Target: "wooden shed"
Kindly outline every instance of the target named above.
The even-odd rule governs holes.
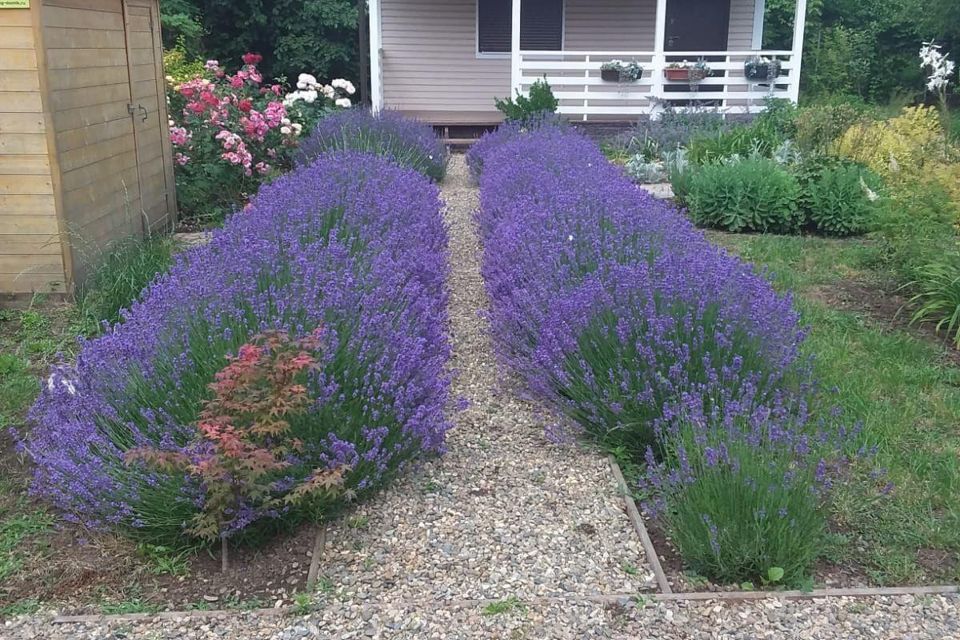
[[[162,57],[158,0],[0,0],[0,294],[71,293],[91,264],[115,240],[171,227],[176,211],[172,153],[169,140]]]

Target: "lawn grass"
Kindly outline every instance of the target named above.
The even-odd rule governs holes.
[[[826,388],[837,388],[836,403],[851,421],[863,423],[862,443],[879,447],[878,464],[887,470],[887,478],[875,480],[864,472],[838,489],[833,517],[837,531],[825,556],[839,565],[860,566],[872,582],[883,585],[960,581],[960,371],[941,344],[903,326],[909,313],[899,320],[857,310],[855,301],[841,309],[831,303],[829,293],[849,281],[880,288],[884,278],[870,268],[874,251],[868,242],[852,240],[842,241],[814,237],[712,234],[714,241],[768,270],[778,288],[795,292],[803,321],[811,327],[806,349],[813,355],[817,376]],[[889,480],[895,485],[890,496],[879,495],[878,488]]]

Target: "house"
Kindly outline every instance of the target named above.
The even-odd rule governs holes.
[[[4,299],[28,299],[34,293],[70,294],[113,241],[171,227],[176,209],[174,178],[165,95],[158,0],[0,0],[0,291]]]
[[[711,103],[727,113],[749,113],[761,110],[767,97],[798,98],[806,0],[797,0],[792,49],[761,51],[765,0],[369,0],[371,95],[374,108],[392,108],[436,125],[488,125],[500,120],[493,99],[526,90],[539,78],[546,77],[560,102],[560,112],[571,119],[587,121],[631,121],[657,112],[667,102],[679,107]],[[602,78],[602,64],[616,60],[638,63],[644,71],[637,81]],[[708,76],[699,81],[666,79],[667,67],[694,63],[702,59],[710,67]],[[744,63],[760,56],[779,61],[779,75],[748,80]]]

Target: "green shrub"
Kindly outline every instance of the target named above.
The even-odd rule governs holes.
[[[91,271],[76,291],[78,310],[85,328],[94,331],[104,322],[114,323],[120,320],[120,311],[127,308],[138,299],[144,288],[151,283],[158,274],[166,270],[172,262],[173,242],[168,236],[153,236],[146,238],[130,238],[112,245],[95,260]]]
[[[694,426],[687,423],[675,437],[664,442],[665,455],[683,468],[687,480],[676,483],[666,494],[661,516],[670,537],[688,566],[701,575],[723,584],[745,582],[799,584],[806,578],[821,549],[826,528],[825,513],[819,506],[818,488],[823,480],[813,452],[800,457],[794,448],[779,442],[773,425],[753,431],[745,426]],[[798,465],[798,456],[806,461]]]
[[[952,253],[937,261],[918,268],[918,279],[908,285],[917,292],[910,301],[918,307],[912,317],[911,323],[935,323],[936,332],[945,331],[956,346],[960,349],[960,255]]]
[[[794,140],[801,152],[808,153],[825,153],[837,139],[841,137],[850,127],[868,117],[866,108],[861,106],[845,102],[814,105],[801,109],[796,115]]]
[[[741,161],[711,164],[689,168],[688,182],[681,189],[686,192],[683,197],[693,220],[697,225],[722,229],[735,232],[750,231],[789,233],[799,229],[802,218],[799,208],[800,189],[796,178],[771,160],[754,158]]]
[[[901,282],[909,282],[920,278],[919,270],[924,266],[938,261],[955,250],[957,245],[957,237],[954,225],[959,212],[944,188],[936,183],[910,185],[899,188],[891,194],[879,211],[877,236],[882,266],[892,271]]]
[[[559,102],[555,97],[550,86],[544,78],[536,81],[531,85],[528,96],[524,96],[518,91],[515,98],[495,99],[496,108],[503,113],[507,121],[517,121],[521,122],[537,119],[556,112]]]
[[[823,157],[810,157],[799,172],[802,190],[801,205],[805,217],[817,231],[828,235],[843,236],[858,235],[876,228],[879,202],[880,179],[866,168],[852,163]]]
[[[789,127],[783,122],[782,110],[766,118],[760,117],[751,124],[739,126],[713,135],[694,138],[688,146],[689,160],[695,164],[706,164],[735,156],[742,157],[756,156],[769,157],[789,138],[782,132]]]

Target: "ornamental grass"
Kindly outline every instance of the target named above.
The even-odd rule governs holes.
[[[757,580],[783,569],[783,581],[798,582],[809,568],[825,529],[823,502],[828,465],[833,469],[848,434],[830,424],[812,424],[807,406],[813,391],[806,360],[799,355],[804,332],[789,296],[780,295],[750,266],[709,243],[674,207],[636,188],[618,168],[607,162],[594,142],[572,131],[548,126],[497,133],[474,153],[473,166],[480,169],[481,206],[478,218],[484,244],[483,273],[491,299],[491,324],[499,359],[519,375],[529,390],[606,447],[646,467],[642,482],[649,512],[658,515],[691,567],[716,580]]]
[[[447,396],[446,288],[447,240],[437,189],[426,177],[368,153],[344,152],[319,156],[315,161],[263,187],[245,212],[234,215],[207,245],[179,254],[169,272],[155,281],[117,324],[99,338],[84,343],[75,364],[62,364],[52,372],[29,416],[31,425],[20,445],[36,464],[33,491],[60,509],[68,519],[94,527],[121,526],[168,544],[177,544],[204,509],[209,488],[194,475],[137,459],[147,457],[193,461],[208,454],[198,440],[198,422],[215,397],[217,373],[259,336],[280,332],[294,340],[316,335],[302,382],[304,398],[283,437],[297,443],[281,460],[271,486],[277,491],[307,483],[323,468],[345,472],[338,496],[364,496],[418,456],[441,452],[448,424],[443,412]],[[224,524],[221,536],[258,536],[276,527],[319,517],[337,505],[331,501],[304,510],[295,505],[267,509],[241,503]]]

